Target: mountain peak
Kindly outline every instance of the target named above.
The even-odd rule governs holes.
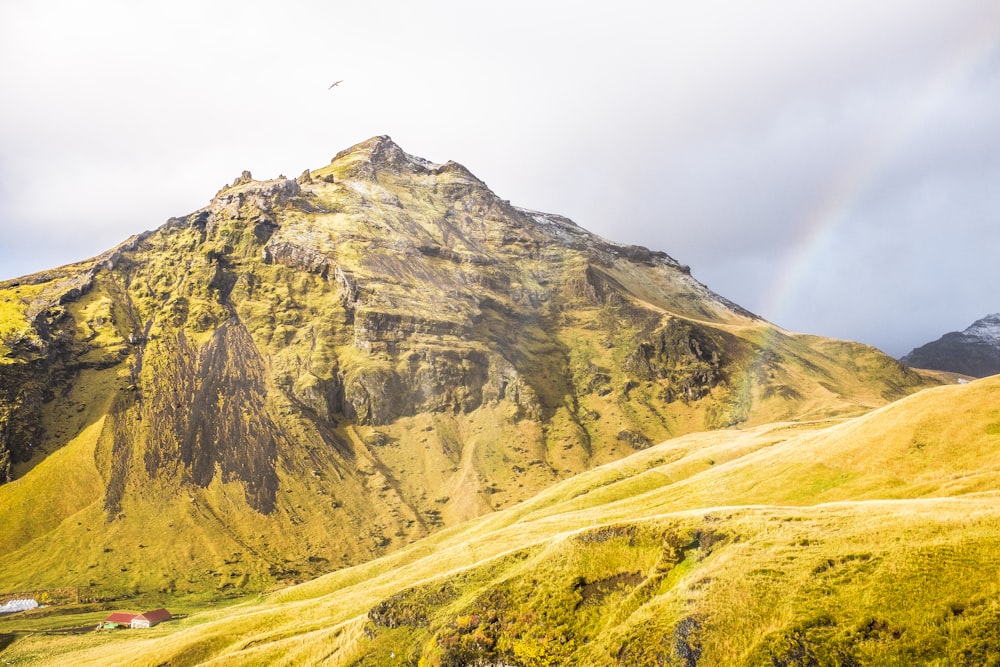
[[[937,340],[916,348],[900,359],[903,363],[916,367],[955,372],[977,377],[983,377],[1000,373],[1000,313],[994,313],[981,318],[964,330],[947,333]]]
[[[387,170],[402,170],[410,172],[426,172],[440,169],[439,165],[419,157],[411,155],[402,150],[388,135],[378,135],[341,151],[331,160],[331,164],[348,167],[353,166],[353,175],[374,179],[376,171]]]
[[[993,313],[979,319],[961,333],[970,339],[992,344],[1000,346],[1000,313]]]
[[[339,152],[334,158],[334,162],[341,157],[351,154],[366,154],[372,158],[388,154],[405,154],[402,150],[392,139],[389,135],[378,135],[358,143]]]

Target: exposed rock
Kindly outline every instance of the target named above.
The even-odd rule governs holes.
[[[627,430],[623,430],[618,433],[617,438],[620,441],[626,442],[628,444],[634,449],[639,450],[647,448],[652,444],[649,439],[642,435],[633,431]]]
[[[699,637],[703,626],[696,618],[686,617],[675,626],[674,635],[674,651],[681,661],[682,667],[696,667],[701,657],[703,650]]]
[[[30,459],[38,445],[43,441],[43,431],[41,413],[44,397],[44,386],[39,380],[44,378],[45,374],[40,372],[40,362],[29,364],[0,364],[0,483],[10,481],[12,464]]]
[[[267,242],[273,234],[279,227],[277,223],[269,217],[262,215],[256,221],[253,228],[253,232],[258,242],[262,244]],[[268,261],[266,255],[265,256],[265,261]]]
[[[732,352],[726,350],[725,342],[727,338],[732,348],[747,347],[734,338],[719,331],[707,331],[682,320],[671,319],[646,342],[639,343],[632,354],[625,360],[626,369],[639,378],[647,380],[666,380],[663,397],[668,401],[679,400],[692,401],[705,397],[716,386],[725,380],[724,368],[735,360]]]
[[[938,340],[916,348],[900,359],[901,362],[913,367],[947,371],[978,377],[984,377],[1000,373],[1000,312],[978,320],[963,331],[947,333]]]
[[[330,258],[308,246],[272,240],[262,248],[261,255],[264,262],[269,264],[280,263],[294,269],[301,269],[311,273],[317,274],[325,278],[329,277],[331,270],[336,268],[333,262]]]
[[[182,333],[171,344],[175,351],[172,369],[163,369],[161,377],[147,371],[139,378],[141,395],[148,397],[144,402],[119,401],[112,415],[112,471],[104,506],[112,516],[121,512],[123,496],[132,484],[140,482],[126,463],[137,454],[136,434],[130,426],[132,416],[137,413],[141,420],[152,425],[144,442],[143,464],[147,473],[153,478],[181,463],[181,476],[204,489],[218,473],[224,481],[239,481],[244,485],[247,503],[261,513],[270,513],[274,508],[277,480],[275,469],[278,444],[285,436],[269,415],[266,400],[267,388],[262,360],[249,334],[239,321],[233,319],[221,324],[206,345],[196,352]],[[169,388],[159,387],[166,380]]]
[[[404,392],[399,376],[391,369],[382,367],[360,369],[345,379],[344,399],[344,415],[349,419],[353,419],[363,424],[382,425],[387,424],[402,415],[404,406],[402,399]]]

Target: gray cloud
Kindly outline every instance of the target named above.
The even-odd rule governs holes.
[[[997,177],[1000,170],[1000,14],[992,1],[964,0],[918,10],[909,2],[739,2],[504,3],[484,8],[461,2],[193,2],[150,3],[11,0],[0,6],[0,197],[0,277],[9,277],[94,255],[123,239],[204,205],[216,190],[246,168],[261,178],[320,166],[342,148],[376,134],[389,134],[408,151],[438,161],[457,159],[516,204],[561,213],[607,238],[666,250],[715,290],[787,328],[862,340],[897,354],[999,308],[994,290],[1000,279]]]

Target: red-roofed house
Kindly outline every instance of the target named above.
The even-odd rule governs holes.
[[[112,629],[120,627],[139,628],[149,628],[172,618],[172,614],[164,608],[162,608],[139,614],[135,614],[119,612],[113,613],[106,618],[101,626],[106,629]]]
[[[123,626],[130,627],[132,622],[139,615],[119,612],[115,612],[110,615],[104,620],[103,625],[104,629],[110,629]]]
[[[160,608],[155,610],[146,612],[142,614],[138,615],[131,619],[130,628],[148,628],[154,626],[163,621],[169,620],[173,617],[170,612],[164,608]]]

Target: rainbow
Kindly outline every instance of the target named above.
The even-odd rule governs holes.
[[[781,321],[788,313],[788,308],[804,278],[834,241],[838,227],[849,218],[856,203],[877,180],[884,169],[955,94],[957,88],[966,84],[974,70],[1000,43],[1000,9],[989,20],[978,23],[962,46],[944,58],[916,90],[910,96],[911,103],[901,116],[894,114],[873,130],[866,145],[852,157],[814,200],[801,219],[800,232],[790,259],[783,265],[763,301],[762,311],[771,321]]]

